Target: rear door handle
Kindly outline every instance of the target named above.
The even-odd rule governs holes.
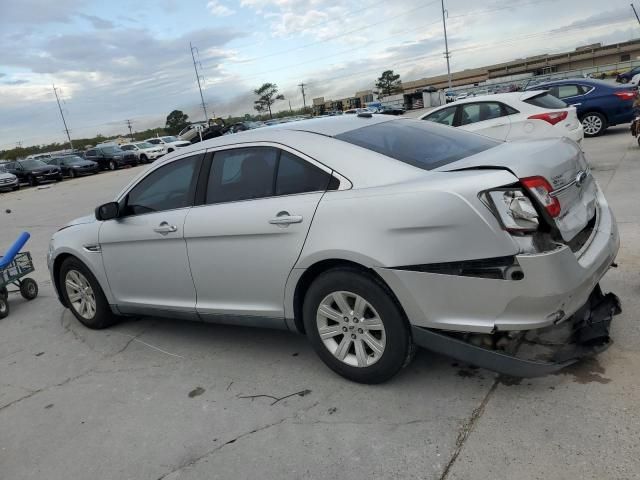
[[[290,215],[287,211],[283,211],[278,213],[276,217],[269,220],[269,223],[275,225],[286,226],[290,224],[300,223],[303,221],[303,217],[299,215]]]
[[[153,229],[155,233],[161,233],[159,234],[165,235],[169,233],[173,233],[177,231],[177,226],[173,225],[169,225],[167,222],[162,222],[158,227]]]

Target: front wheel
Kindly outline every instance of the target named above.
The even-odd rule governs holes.
[[[7,317],[9,315],[10,311],[8,300],[6,298],[0,297],[0,319]]]
[[[59,275],[59,282],[66,304],[81,323],[91,329],[102,329],[110,326],[117,322],[117,317],[112,313],[107,300],[99,284],[93,275],[83,263],[73,257],[68,257],[62,264]]]
[[[607,127],[607,121],[605,117],[601,114],[597,112],[589,112],[582,117],[582,122],[584,133],[586,137],[593,137],[601,135],[605,131]]]
[[[355,269],[340,268],[328,271],[319,276],[310,287],[305,297],[303,307],[303,319],[307,335],[316,352],[328,367],[344,377],[356,382],[372,384],[384,382],[394,376],[411,359],[413,347],[404,313],[393,298],[391,292],[375,277]]]
[[[28,184],[32,187],[37,186],[38,184],[37,180],[33,176],[29,176],[28,179]]]
[[[109,170],[113,171],[116,170],[117,166],[115,161],[111,160],[110,162],[109,160],[108,166]]]
[[[625,84],[629,82],[630,81],[629,78],[625,77],[622,77],[620,81],[621,83]]]
[[[74,170],[70,170],[69,175],[72,179],[76,177],[76,174]]]
[[[143,164],[148,163],[149,161],[147,157],[145,156],[147,155],[141,155],[140,158],[140,163]]]

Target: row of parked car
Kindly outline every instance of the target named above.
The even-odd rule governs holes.
[[[190,145],[190,142],[181,140],[174,136],[163,136],[143,141],[120,145],[111,143],[98,145],[84,152],[74,152],[55,156],[47,155],[38,155],[34,158],[29,158],[0,164],[0,190],[18,190],[23,183],[33,186],[48,182],[61,181],[66,177],[74,178],[81,176],[96,174],[103,170],[114,170],[125,167],[130,167],[152,162],[164,155],[173,152],[178,148]]]
[[[422,116],[422,119],[460,128],[501,140],[514,140],[535,137],[567,137],[579,143],[585,137],[595,137],[605,132],[608,127],[632,122],[634,115],[634,103],[638,93],[635,87],[618,85],[595,79],[575,78],[537,84],[529,87],[525,91],[470,97],[460,99],[435,109]]]

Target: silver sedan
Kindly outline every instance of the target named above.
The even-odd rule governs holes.
[[[384,382],[409,363],[417,345],[506,374],[522,376],[544,375],[608,347],[610,318],[620,310],[616,295],[601,293],[599,281],[613,263],[620,244],[615,221],[579,147],[569,139],[551,139],[509,144],[434,123],[367,114],[294,122],[218,138],[181,149],[154,164],[93,215],[73,221],[59,230],[51,239],[48,263],[60,300],[86,327],[105,328],[124,316],[149,315],[251,326],[289,329],[307,335],[316,352],[331,369],[352,380],[369,383]],[[532,349],[535,344],[545,348],[546,359]]]

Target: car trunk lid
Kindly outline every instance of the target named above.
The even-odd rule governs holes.
[[[554,224],[564,241],[568,242],[584,229],[595,214],[596,204],[596,184],[582,151],[573,141],[566,138],[507,143],[437,169],[435,171],[453,171],[471,169],[495,168],[508,170],[520,179],[543,177],[551,186],[553,191],[549,194],[559,202],[560,210],[558,216],[548,218]],[[541,208],[545,207],[539,202]]]

